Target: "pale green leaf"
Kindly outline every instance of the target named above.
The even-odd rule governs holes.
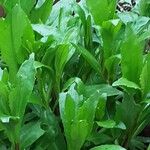
[[[114,120],[107,120],[105,121],[97,121],[98,126],[105,128],[111,129],[112,128],[126,129],[126,126],[121,122],[117,124]]]
[[[123,78],[121,78],[119,79],[112,84],[112,86],[123,86],[136,89],[140,89],[140,88],[137,84],[133,82],[128,80],[129,79]]]
[[[118,145],[100,145],[102,146],[98,146],[91,149],[89,150],[126,150],[126,149]]]

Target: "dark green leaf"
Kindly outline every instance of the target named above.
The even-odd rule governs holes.
[[[21,132],[21,138],[20,136],[21,140],[21,148],[24,149],[31,145],[33,143],[40,137],[44,134],[45,131],[41,129],[40,124],[40,122],[31,122],[27,124],[22,127]]]
[[[79,53],[83,54],[82,55],[85,59],[91,66],[94,70],[101,74],[100,65],[98,62],[91,53],[82,47],[74,44],[73,45]]]

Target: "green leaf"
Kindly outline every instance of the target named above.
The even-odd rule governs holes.
[[[38,94],[34,93],[32,93],[30,97],[28,102],[33,104],[37,104],[41,106],[44,106],[41,98]]]
[[[28,147],[29,146],[30,146],[39,138],[45,133],[45,131],[41,129],[40,122],[31,122],[27,124],[22,127],[21,132],[21,137],[20,135],[21,143],[21,149],[24,149]]]
[[[85,59],[97,73],[101,74],[100,65],[98,62],[91,53],[82,47],[74,44],[73,45],[79,53],[83,54],[82,55]]]
[[[104,64],[107,70],[108,74],[109,81],[114,81],[114,80],[116,77],[117,76],[116,73],[118,70],[117,70],[121,60],[121,56],[119,55],[114,55],[112,56],[107,59],[106,58],[105,64]]]
[[[36,71],[34,65],[34,57],[32,54],[29,59],[30,60],[26,60],[21,66],[16,76],[16,82],[14,88],[12,89],[11,90],[9,97],[10,106],[11,112],[12,115],[22,117],[24,114],[25,109],[28,101],[31,95],[33,88],[35,79],[35,75]]]
[[[150,10],[150,4],[149,0],[146,0],[142,1],[144,0],[139,0],[138,7],[139,14],[143,16],[147,16],[150,17],[149,8]]]
[[[107,98],[107,94],[105,93],[103,93],[100,98],[99,102],[97,106],[96,115],[96,119],[99,120],[100,120],[104,117],[105,113],[106,106]]]
[[[102,146],[98,146],[91,149],[89,150],[126,150],[126,149],[118,145],[100,145]]]
[[[35,69],[42,68],[43,67],[47,69],[52,72],[52,68],[48,66],[41,63],[42,62],[35,61],[34,63]]]
[[[75,13],[76,11],[79,16],[85,28],[86,24],[86,18],[85,13],[81,6],[77,4],[73,7],[75,7]]]
[[[14,78],[18,70],[18,64],[22,63],[25,59],[26,57],[26,53],[22,47],[22,42],[27,40],[30,41],[30,39],[33,43],[33,39],[34,39],[32,31],[31,26],[26,15],[19,5],[17,4],[8,14],[5,20],[0,19],[0,30],[1,34],[0,35],[0,47],[3,59],[9,67],[10,77],[10,81],[14,80]]]
[[[5,97],[7,99],[9,94],[9,90],[6,84],[1,81],[0,82],[0,95],[1,97]]]
[[[142,68],[143,58],[142,53],[142,49],[141,44],[137,38],[137,37],[134,33],[129,26],[127,26],[125,36],[125,38],[122,44],[121,49],[121,58],[122,56],[121,65],[123,77],[129,80],[130,81],[134,82],[139,85],[139,80]]]
[[[69,45],[68,44],[64,45],[66,44],[62,45],[59,45],[58,49],[56,51],[55,66],[56,72],[56,76],[59,76],[59,78],[62,74],[64,67],[68,60],[69,56]]]
[[[9,114],[9,103],[8,99],[9,95],[9,90],[6,84],[1,81],[0,82],[0,106],[1,110],[0,108],[0,114]]]
[[[10,123],[10,119],[11,120],[17,121],[21,118],[17,117],[4,115],[0,115],[0,121],[5,124]]]
[[[115,0],[97,0],[99,1],[91,0],[86,0],[87,4],[87,5],[93,16],[94,20],[97,25],[100,25],[104,22],[102,21],[106,21],[112,19],[113,19],[115,13],[116,7],[116,5],[117,1]]]
[[[139,89],[140,91],[140,88],[137,84],[133,82],[128,80],[129,79],[123,78],[121,78],[119,79],[112,84],[112,86],[124,86],[130,88]]]
[[[64,68],[66,64],[69,59],[69,45],[67,44],[62,44],[64,45],[59,45],[56,51],[55,63],[53,64],[55,65],[56,79],[55,77],[57,89],[55,90],[59,90],[57,92],[61,91],[60,90],[60,82],[63,71]]]
[[[105,128],[114,128],[116,124],[117,123],[113,120],[107,120],[105,121],[99,121],[97,122],[98,126]]]
[[[36,0],[21,0],[20,3],[22,8],[25,12],[28,16],[36,3]]]
[[[5,68],[4,68],[2,76],[2,80],[1,78],[2,82],[4,82],[6,85],[9,81],[9,74],[7,69]]]
[[[118,16],[122,22],[126,25],[127,25],[127,23],[136,21],[138,18],[138,14],[135,13],[130,11],[131,12],[126,12],[118,13]]]
[[[119,37],[119,32],[121,28],[122,24],[120,20],[118,19],[114,19],[107,21],[103,22],[101,30],[101,32],[103,43],[104,58],[105,60],[114,55],[118,54],[117,49],[118,49],[118,45],[121,43],[117,42],[121,40],[117,37]]]
[[[136,122],[137,124],[137,119],[141,110],[141,106],[140,105],[135,103],[133,97],[126,94],[125,93],[123,100],[123,102],[122,103],[118,103],[116,106],[116,113],[115,120],[118,122],[122,121],[125,124],[126,128],[126,134],[129,134],[129,132],[133,132],[133,131],[135,128]]]
[[[90,85],[85,87],[85,95],[88,96],[92,95],[94,92],[98,90],[100,94],[104,94],[104,92],[107,96],[111,96],[120,95],[122,94],[122,92],[111,86],[107,84],[102,84],[98,85]]]
[[[3,5],[6,9],[8,13],[9,12],[10,12],[15,5],[19,3],[19,0],[11,0],[13,1],[8,0],[4,0]]]
[[[150,91],[150,77],[149,79],[150,75],[150,55],[149,53],[146,59],[146,61],[142,70],[141,77],[140,76],[141,88],[143,93],[143,97],[146,98],[147,95]]]
[[[0,67],[0,80],[2,80],[3,71]]]
[[[96,109],[98,102],[100,99],[100,95],[98,91],[95,92],[91,95],[89,97],[83,98],[83,95],[79,95],[78,91],[76,91],[76,84],[79,84],[77,83],[73,83],[68,90],[69,91],[65,93],[61,93],[59,97],[59,105],[61,117],[63,124],[67,141],[68,149],[72,150],[70,149],[78,150],[81,148],[85,141],[87,137],[90,133],[92,129],[93,126]]]
[[[80,78],[76,77],[72,78],[71,78],[64,84],[63,91],[64,91],[68,89],[69,89],[69,88],[73,83],[77,84],[77,87],[76,87],[79,93],[83,93],[85,85],[84,87],[84,85]]]
[[[35,149],[39,149],[36,147],[41,147],[45,150],[45,149],[49,149],[49,147],[50,147],[55,150],[57,150],[61,149],[66,150],[66,141],[65,141],[63,133],[61,132],[61,128],[59,127],[58,120],[55,116],[53,112],[48,108],[49,109],[44,110],[43,109],[41,113],[40,111],[40,115],[41,127],[45,132],[43,136],[41,137],[40,138],[40,139],[36,141],[34,145],[35,145]]]
[[[12,39],[10,33],[11,30],[9,25],[8,27],[6,23],[4,20],[0,20],[0,41],[1,41],[0,43],[0,47],[2,55],[3,60],[6,62],[9,67],[10,71],[10,77],[11,79],[15,77],[13,76],[15,76],[17,72],[17,67],[18,69],[17,64],[16,55],[14,50],[13,48]],[[19,42],[18,43],[19,45]]]
[[[144,33],[149,31],[145,31],[149,28],[146,27],[149,25],[150,18],[149,17],[139,16],[136,21],[132,26],[133,29],[135,33],[140,34],[142,34],[140,36]]]
[[[101,145],[105,143],[109,143],[113,142],[113,140],[111,136],[106,133],[106,134],[100,131],[98,132],[93,133],[88,137],[88,141],[89,141],[95,144],[96,145]]]
[[[107,120],[105,121],[97,121],[98,126],[105,128],[111,129],[112,128],[126,129],[125,125],[121,122],[117,124],[114,120]]]
[[[50,14],[51,10],[52,10],[53,0],[45,0],[45,1],[42,6],[38,8],[34,8],[31,12],[31,19],[32,23],[39,23],[41,20],[43,24],[44,23],[47,21],[47,20]]]
[[[59,34],[57,30],[56,29],[56,28],[43,24],[32,24],[32,26],[33,30],[40,34],[40,35],[45,36],[55,35],[55,37],[58,33]]]

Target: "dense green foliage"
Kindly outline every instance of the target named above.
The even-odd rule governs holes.
[[[129,12],[117,12],[116,8],[117,0],[81,0],[79,4],[74,0],[61,0],[53,6],[53,0],[0,0],[0,4],[4,9],[6,14],[5,18],[0,18],[0,150],[78,150],[82,149],[101,150],[148,150],[148,146],[150,142],[150,137],[145,137],[141,134],[145,127],[150,124],[150,56],[149,52],[150,24],[150,0],[138,0],[136,6]]]

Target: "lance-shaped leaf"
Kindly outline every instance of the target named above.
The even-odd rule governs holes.
[[[24,149],[31,145],[33,143],[40,137],[44,134],[45,131],[41,129],[40,124],[40,122],[31,122],[23,126],[21,134],[21,141],[22,145],[21,143],[21,148]]]
[[[91,66],[95,71],[98,71],[96,72],[101,74],[100,65],[94,56],[87,50],[81,46],[73,44],[73,45],[79,53],[81,53],[84,58]]]
[[[110,128],[115,128],[124,129],[122,130],[126,129],[126,125],[125,127],[124,123],[120,122],[118,124],[113,120],[107,120],[105,121],[99,121],[97,122],[98,126],[105,128],[112,129]]]
[[[92,0],[86,0],[88,7],[92,14],[95,22],[96,24],[101,25],[103,21],[107,21],[108,20],[113,19],[115,12],[116,9],[116,5],[117,1],[115,0],[96,0],[98,1]]]
[[[68,149],[71,150],[71,149],[78,150],[81,148],[85,141],[87,137],[90,133],[92,129],[93,125],[93,122],[97,105],[100,98],[100,95],[98,91],[97,91],[87,98],[83,97],[83,95],[79,95],[78,91],[75,90],[76,85],[74,82],[70,87],[67,93],[61,93],[59,99],[59,104],[61,117],[63,124],[67,141]]]
[[[116,105],[116,113],[115,120],[118,122],[122,121],[125,125],[127,130],[126,129],[126,134],[127,134],[135,129],[135,124],[136,126],[137,120],[135,119],[132,118],[138,118],[139,114],[141,110],[141,106],[135,103],[133,97],[132,97],[127,94],[125,94],[124,97],[123,102]]]
[[[96,85],[90,85],[86,86],[86,90],[85,88],[84,93],[88,96],[92,95],[94,92],[98,90],[100,94],[104,94],[105,92],[106,96],[112,96],[121,95],[122,93],[122,92],[107,84],[98,84]]]
[[[12,9],[16,4],[17,2],[18,4],[19,0],[10,0],[12,1],[8,0],[2,0],[0,1],[1,3],[3,5],[7,12],[10,12]],[[3,2],[1,2],[1,1],[2,1]]]
[[[34,64],[34,56],[32,55],[31,54],[29,60],[26,60],[21,66],[16,76],[16,82],[13,89],[11,91],[9,97],[9,101],[10,105],[11,113],[13,116],[17,116],[22,117],[24,113],[27,103],[31,95],[33,89],[35,78],[35,74],[36,72]]]
[[[62,76],[63,70],[66,64],[69,59],[69,45],[67,44],[61,44],[63,45],[59,45],[56,51],[55,62],[54,66],[55,64],[56,79],[55,77],[56,83],[56,87],[58,91],[59,92],[61,76]]]
[[[69,45],[67,44],[62,44],[64,45],[59,45],[58,50],[57,48],[56,53],[55,64],[56,76],[59,77],[61,76],[64,68],[68,60],[69,56]]]
[[[7,85],[1,81],[0,82],[0,106],[1,110],[0,108],[0,114],[9,114],[9,103],[8,99],[9,91]]]
[[[30,12],[36,3],[36,0],[10,0],[12,1],[8,0],[4,0],[4,2],[2,2],[3,6],[6,8],[7,12],[10,12],[13,7],[17,4],[20,4],[23,10],[24,10],[27,15],[29,15]],[[0,2],[1,4],[1,0]]]
[[[2,55],[2,59],[5,61],[9,68],[10,76],[10,78],[11,82],[14,78],[18,70],[18,64],[22,63],[25,60],[27,52],[22,48],[21,49],[22,43],[22,42],[25,43],[26,41],[27,40],[33,42],[34,40],[34,38],[31,26],[26,15],[22,9],[21,9],[20,5],[16,4],[16,5],[8,14],[5,20],[0,19],[0,47]]]
[[[100,145],[102,146],[98,146],[91,149],[89,150],[126,150],[126,149],[118,145]]]
[[[0,20],[0,46],[1,51],[3,60],[6,62],[9,67],[10,71],[9,69],[10,74],[10,78],[14,78],[15,74],[16,76],[17,70],[17,64],[16,55],[12,46],[12,40],[10,32],[10,26],[7,25],[5,21],[6,20]]]
[[[147,56],[145,64],[142,70],[141,77],[140,78],[141,86],[143,94],[143,95],[146,99],[147,94],[150,92],[150,54],[147,55],[149,56]]]
[[[147,16],[150,17],[150,11],[149,13],[150,5],[150,1],[148,0],[146,0],[142,1],[144,0],[139,0],[138,4],[138,8],[139,14],[143,16]]]
[[[35,145],[36,145],[36,148],[34,149],[38,149],[39,145],[40,146],[44,149],[49,149],[49,147],[52,149],[58,150],[61,149],[66,150],[66,143],[62,132],[61,131],[61,127],[60,129],[58,121],[57,119],[53,113],[49,108],[48,110],[44,111],[41,113],[40,114],[41,127],[45,132],[43,136],[37,141]]]
[[[103,43],[104,58],[105,60],[112,56],[112,55],[117,54],[118,54],[117,52],[119,44],[120,44],[119,41],[120,41],[119,36],[119,32],[121,28],[122,23],[121,22],[119,19],[114,19],[112,20],[111,20],[103,22],[101,30],[101,32]]]
[[[129,26],[127,26],[125,36],[125,38],[121,47],[121,58],[122,56],[121,65],[123,77],[129,80],[130,81],[134,82],[139,85],[139,80],[142,68],[143,58],[142,53],[142,49],[141,44],[137,38],[137,37],[134,33]]]
[[[112,84],[112,86],[124,86],[129,88],[140,89],[140,87],[135,83],[126,79],[127,78],[121,78],[119,79]]]
[[[27,15],[29,15],[31,10],[33,9],[34,5],[35,5],[37,0],[21,0],[20,2],[21,6]]]
[[[52,9],[53,1],[54,0],[45,0],[45,1],[41,7],[33,9],[31,12],[31,19],[33,23],[37,23],[41,21],[44,23],[46,22],[49,16]]]

